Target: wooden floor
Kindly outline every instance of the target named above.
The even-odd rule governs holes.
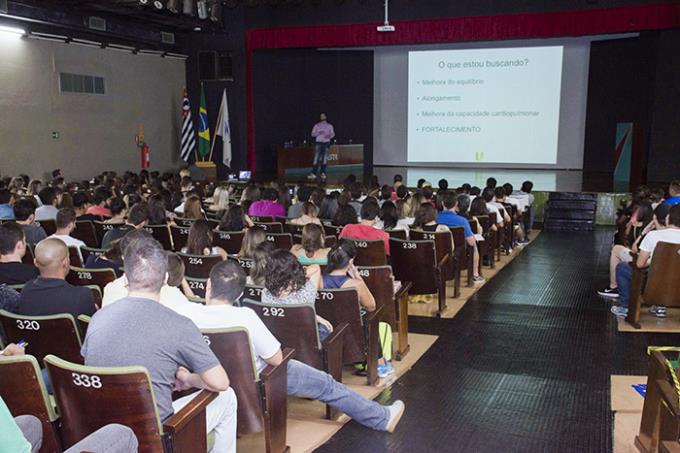
[[[677,334],[641,333],[618,333],[616,320],[609,312],[609,303],[596,295],[596,290],[607,285],[607,266],[613,230],[599,229],[592,233],[544,233],[477,293],[454,319],[410,317],[412,331],[440,336],[438,340],[408,374],[402,377],[378,397],[382,403],[402,398],[406,404],[406,413],[394,434],[373,432],[351,421],[317,452],[612,452],[613,418],[610,405],[610,375],[646,375],[646,346],[651,345],[677,345],[680,338]]]

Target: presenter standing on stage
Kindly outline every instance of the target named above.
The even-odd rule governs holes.
[[[326,114],[322,113],[320,115],[320,122],[314,125],[311,136],[315,138],[315,155],[313,165],[314,165],[312,173],[307,177],[311,180],[316,179],[320,166],[320,178],[325,181],[326,177],[326,169],[330,142],[335,136],[334,128],[327,120]]]

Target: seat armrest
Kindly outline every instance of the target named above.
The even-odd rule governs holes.
[[[334,328],[333,332],[322,342],[323,354],[323,359],[324,369],[340,383],[342,379],[343,353],[344,339],[344,335],[349,327],[348,323],[344,322]]]
[[[396,300],[400,300],[404,295],[405,294],[407,294],[410,289],[412,285],[412,282],[408,281],[402,281],[402,283],[400,289],[395,293],[394,297]],[[447,257],[449,256],[447,253]]]
[[[441,260],[439,261],[437,265],[437,269],[440,270],[442,269],[444,265],[446,265],[447,262],[450,258],[450,256],[447,252],[447,254],[443,256]]]
[[[266,366],[260,373],[260,378],[264,381],[269,379],[276,374],[280,370],[286,370],[287,362],[293,358],[295,354],[295,350],[291,348],[282,348],[282,360],[280,364],[276,366],[270,365]]]
[[[177,412],[163,423],[164,430],[173,435],[177,435],[182,430],[196,417],[204,414],[207,405],[217,397],[217,393],[206,390],[203,390],[185,406],[181,410]]]
[[[656,383],[661,395],[662,399],[665,403],[672,413],[674,417],[678,417],[680,414],[680,402],[677,393],[670,383],[664,379],[658,379]]]
[[[384,305],[377,307],[374,311],[370,312],[366,312],[366,313],[363,318],[364,324],[368,324],[372,322],[376,319],[380,320],[379,319],[379,316],[384,308]]]

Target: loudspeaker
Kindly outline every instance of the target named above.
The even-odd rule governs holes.
[[[232,56],[229,52],[199,51],[199,76],[201,80],[233,80],[233,69]]]

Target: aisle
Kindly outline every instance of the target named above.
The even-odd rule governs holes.
[[[317,452],[430,452],[434,451],[505,452],[606,452],[612,449],[612,419],[610,409],[610,374],[646,374],[646,346],[677,344],[678,335],[617,333],[615,319],[609,312],[609,303],[596,296],[596,290],[607,282],[607,267],[612,230],[600,229],[592,233],[544,233],[522,254],[479,291],[455,319],[449,320],[411,318],[412,331],[437,334],[441,337],[409,374],[384,391],[379,400],[404,399],[407,411],[394,434],[372,432],[352,421]]]

